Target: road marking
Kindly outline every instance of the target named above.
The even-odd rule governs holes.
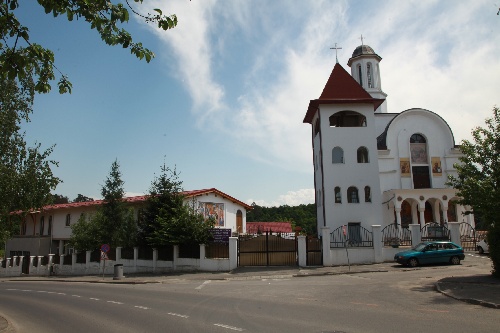
[[[71,296],[80,298],[81,297],[83,296],[77,295],[71,295]]]
[[[27,292],[31,292],[34,290],[22,290],[20,291]]]
[[[364,303],[356,302],[349,302],[352,304],[359,305],[374,306],[380,306],[377,304]]]
[[[146,310],[150,309],[150,308],[143,306],[134,306],[134,307]]]
[[[179,317],[185,318],[189,318],[189,316],[185,315],[183,315],[175,313],[170,313],[170,312],[166,314]]]
[[[7,289],[5,290],[12,291],[16,291],[19,289]]]
[[[212,281],[210,280],[206,280],[208,281],[205,281],[199,286],[194,289],[200,290],[201,289],[209,283]]]
[[[237,331],[244,331],[244,329],[236,327],[234,327],[222,324],[216,324],[218,323],[214,324],[216,326],[232,330]]]
[[[116,301],[107,301],[108,303],[119,304],[119,305],[124,304],[124,303]]]
[[[316,299],[308,298],[300,298],[300,297],[296,299],[300,300],[315,301],[316,301]]]
[[[47,293],[47,291],[36,291],[39,293]]]
[[[90,298],[88,299],[99,301],[99,299],[97,298]]]
[[[59,295],[66,295],[66,293],[56,293]]]

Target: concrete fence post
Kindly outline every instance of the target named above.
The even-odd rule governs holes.
[[[138,254],[138,247],[134,247],[133,250],[134,248],[134,260],[133,258],[134,265],[133,263],[134,267],[134,272],[137,272],[137,268]]]
[[[322,227],[321,230],[322,243],[323,257],[323,266],[333,266],[333,265],[330,246],[330,228],[328,227]]]
[[[299,267],[306,267],[307,265],[307,241],[306,236],[300,235],[301,236],[297,236],[297,241],[298,259],[298,263]]]
[[[158,256],[158,250],[155,248],[153,248],[153,258],[152,262],[153,268],[153,272],[156,272]]]
[[[421,228],[420,224],[411,224],[410,223],[409,228],[411,232],[411,237],[412,247],[414,247],[415,246],[421,242]]]
[[[461,245],[460,232],[460,222],[448,222],[448,226],[450,233],[450,240],[454,243],[460,246],[463,246]]]
[[[116,260],[115,260],[117,264],[121,262],[122,256],[122,247],[117,247],[116,250]]]
[[[91,252],[92,251],[86,251],[86,255],[85,268],[88,269],[90,268]]]
[[[374,254],[374,260],[377,264],[384,261],[382,250],[383,251],[382,233],[381,230],[382,229],[381,225],[372,225],[372,230]]]
[[[232,270],[237,268],[238,264],[238,237],[229,237],[229,255],[230,265],[229,269]]]
[[[53,265],[53,260],[54,254],[49,254],[48,256],[47,271],[47,275],[49,275],[52,273]],[[38,262],[37,273],[39,273],[40,267],[43,265],[41,265],[43,257],[44,256],[38,256]]]
[[[175,272],[176,268],[177,264],[176,264],[179,258],[179,245],[174,245],[173,248],[173,263],[172,268]]]
[[[72,269],[71,269],[73,273],[76,269],[77,259],[77,254],[78,253],[74,252],[72,254]]]
[[[198,269],[201,269],[201,267],[205,267],[204,262],[205,264],[206,256],[206,251],[205,244],[200,244],[200,258],[199,265]]]

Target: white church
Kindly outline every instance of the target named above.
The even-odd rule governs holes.
[[[393,223],[406,229],[410,224],[419,224],[423,227],[426,223],[433,222],[443,225],[448,222],[467,222],[475,228],[473,215],[464,215],[465,207],[455,204],[456,190],[445,185],[448,175],[457,175],[453,165],[461,155],[460,147],[455,144],[453,133],[446,121],[436,113],[425,109],[415,108],[393,113],[387,111],[386,95],[382,89],[379,63],[382,59],[369,45],[360,45],[354,51],[347,64],[351,69],[350,75],[337,61],[319,98],[311,100],[303,121],[312,125],[312,140],[318,228],[329,227],[331,231],[344,225],[350,228],[368,228],[373,225],[386,226]]]

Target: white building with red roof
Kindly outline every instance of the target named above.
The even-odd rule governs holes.
[[[455,204],[456,190],[446,185],[448,175],[457,175],[454,166],[461,154],[459,147],[455,144],[453,134],[447,123],[437,113],[419,108],[393,113],[387,112],[386,96],[381,87],[380,57],[367,45],[361,45],[356,48],[348,62],[351,69],[351,75],[337,62],[319,98],[311,100],[303,121],[311,125],[311,132],[317,212],[318,232],[325,226],[333,230],[346,226],[350,238],[362,227],[368,229],[373,225],[387,226],[391,224],[407,227],[411,224],[419,224],[423,227],[426,223],[433,222],[443,225],[448,222],[467,222],[474,228],[474,215],[464,215],[465,207]]]
[[[71,226],[77,222],[81,215],[95,212],[98,206],[102,205],[103,200],[49,205],[38,211],[29,213],[24,220],[20,222],[20,235],[9,240],[6,245],[6,256],[42,256],[50,253],[57,254],[68,254],[71,250],[68,245],[72,230]],[[185,197],[185,204],[195,204],[196,209],[206,217],[214,217],[216,221],[216,228],[230,229],[234,233],[243,233],[246,228],[246,212],[253,207],[225,193],[214,188],[181,192]],[[147,196],[124,197],[124,201],[134,208],[136,213],[144,206]]]

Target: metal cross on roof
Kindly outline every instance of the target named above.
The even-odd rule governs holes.
[[[361,44],[364,45],[363,41],[364,43],[364,38],[362,34],[361,33],[361,37],[359,39],[361,40]]]
[[[338,63],[337,51],[340,49],[342,49],[342,47],[338,47],[336,42],[334,46],[335,47],[333,47],[329,49],[334,49],[336,53],[336,63]]]

